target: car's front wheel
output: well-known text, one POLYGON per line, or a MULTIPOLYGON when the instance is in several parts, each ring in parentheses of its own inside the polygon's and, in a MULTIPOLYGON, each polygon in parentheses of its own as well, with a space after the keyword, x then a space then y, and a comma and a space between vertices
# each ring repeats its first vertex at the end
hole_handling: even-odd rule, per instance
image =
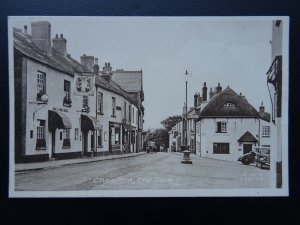
POLYGON ((245 157, 242 159, 242 163, 245 165, 249 165, 250 164, 250 160, 249 157, 245 157))

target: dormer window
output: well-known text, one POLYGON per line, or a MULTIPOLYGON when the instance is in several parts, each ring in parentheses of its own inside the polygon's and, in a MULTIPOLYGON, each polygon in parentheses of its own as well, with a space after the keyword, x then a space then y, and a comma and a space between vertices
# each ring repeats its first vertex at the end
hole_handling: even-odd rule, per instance
POLYGON ((223 107, 236 107, 236 105, 234 103, 228 102, 224 104, 223 107))

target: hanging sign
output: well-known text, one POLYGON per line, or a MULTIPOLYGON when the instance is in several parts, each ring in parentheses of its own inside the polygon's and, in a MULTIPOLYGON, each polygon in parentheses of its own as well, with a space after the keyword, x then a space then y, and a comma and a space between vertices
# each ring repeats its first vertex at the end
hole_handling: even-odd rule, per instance
POLYGON ((94 74, 90 73, 82 73, 80 74, 76 74, 75 77, 75 83, 74 94, 77 95, 84 95, 93 96, 94 94, 95 82, 95 78, 94 74))

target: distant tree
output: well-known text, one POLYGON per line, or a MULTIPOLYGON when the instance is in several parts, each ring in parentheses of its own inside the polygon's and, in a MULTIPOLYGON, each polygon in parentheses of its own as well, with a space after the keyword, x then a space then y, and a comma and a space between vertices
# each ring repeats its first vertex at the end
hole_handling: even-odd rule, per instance
POLYGON ((146 134, 145 138, 145 142, 147 143, 151 141, 156 143, 156 145, 162 145, 166 148, 168 147, 169 143, 169 137, 168 130, 164 128, 159 128, 161 129, 157 129, 152 132, 146 134))
POLYGON ((162 121, 161 122, 161 123, 165 129, 166 128, 169 132, 171 130, 173 126, 175 126, 178 122, 182 121, 182 116, 177 115, 175 116, 171 116, 162 121))

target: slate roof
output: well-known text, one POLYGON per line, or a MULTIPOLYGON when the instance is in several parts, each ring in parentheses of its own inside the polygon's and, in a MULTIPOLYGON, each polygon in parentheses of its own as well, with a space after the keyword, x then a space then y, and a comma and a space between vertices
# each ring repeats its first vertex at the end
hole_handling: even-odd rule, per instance
POLYGON ((112 80, 108 81, 104 78, 101 76, 96 76, 95 81, 96 86, 101 87, 105 89, 113 92, 123 96, 124 97, 131 102, 135 104, 137 104, 132 97, 117 84, 113 81, 112 80))
POLYGON ((52 48, 52 54, 49 54, 36 46, 31 40, 31 36, 23 33, 18 28, 14 28, 13 32, 14 42, 14 48, 21 53, 31 59, 39 62, 55 69, 61 71, 70 75, 74 75, 76 71, 77 73, 88 72, 92 72, 78 62, 74 59, 69 56, 65 57, 60 53, 56 50, 52 48))
POLYGON ((118 71, 113 71, 112 80, 121 86, 125 91, 130 92, 142 91, 143 89, 143 85, 142 87, 143 82, 142 77, 142 71, 130 71, 116 70, 118 71))
POLYGON ((264 112, 260 113, 259 113, 262 119, 268 122, 270 122, 270 117, 271 119, 270 113, 264 112))
POLYGON ((248 131, 246 131, 238 140, 238 142, 258 142, 256 138, 248 131))
MULTIPOLYGON (((22 33, 20 29, 14 28, 13 32, 14 42, 14 48, 18 51, 23 54, 27 57, 31 59, 39 62, 48 66, 52 68, 73 76, 77 73, 90 73, 94 72, 90 70, 71 57, 70 56, 64 57, 60 52, 53 48, 52 49, 52 54, 49 54, 36 46, 31 40, 31 36, 26 34, 22 33)), ((132 103, 136 104, 136 102, 132 99, 128 93, 121 88, 118 84, 113 81, 109 82, 100 76, 96 76, 96 80, 95 82, 98 86, 116 93, 121 95, 128 99, 132 103)))
POLYGON ((260 118, 260 116, 256 109, 242 96, 241 96, 234 92, 231 88, 228 87, 221 92, 213 97, 203 109, 200 113, 200 118, 211 117, 209 118, 220 117, 236 117, 241 118, 239 117, 256 118, 260 118), (233 106, 225 106, 226 103, 229 103, 233 106))

